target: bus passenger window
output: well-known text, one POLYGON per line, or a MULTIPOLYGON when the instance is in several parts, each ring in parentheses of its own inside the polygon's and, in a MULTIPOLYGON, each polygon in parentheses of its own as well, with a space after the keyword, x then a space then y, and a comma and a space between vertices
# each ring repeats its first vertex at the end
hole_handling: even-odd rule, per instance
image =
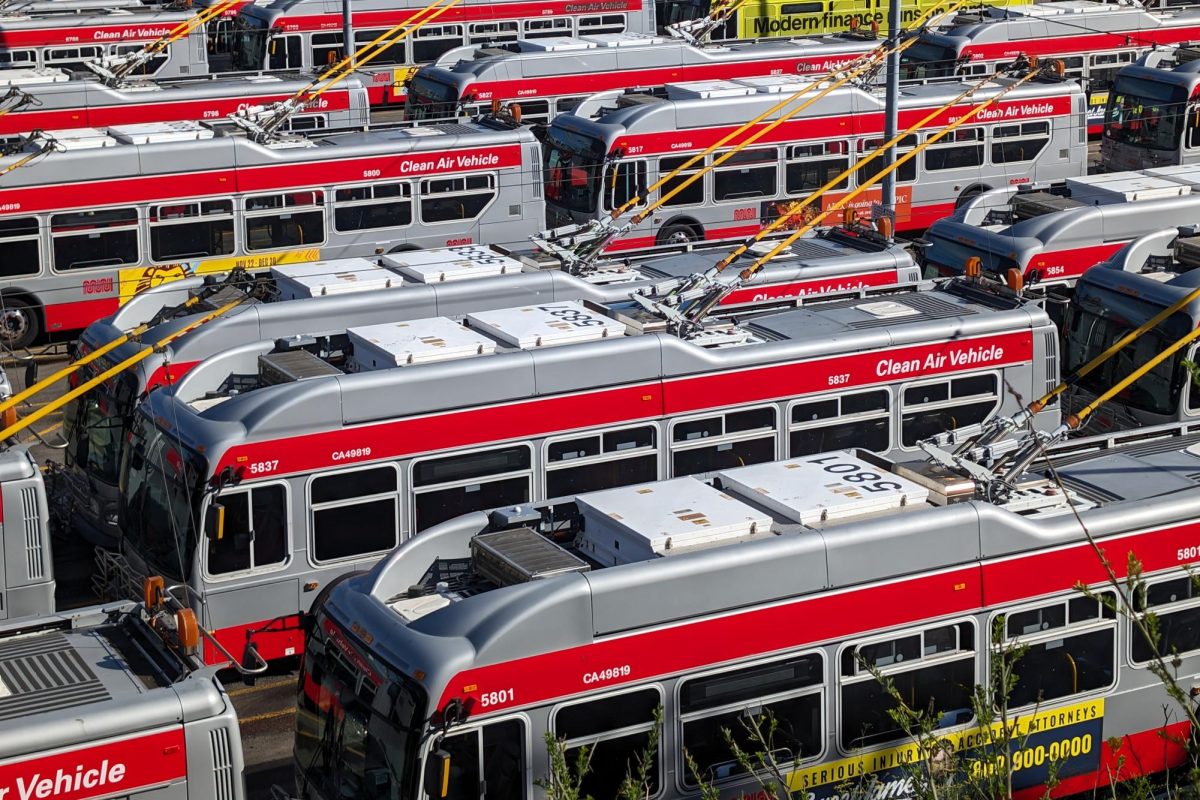
POLYGON ((448 178, 425 179, 421 181, 421 217, 423 222, 440 222, 473 219, 479 217, 496 196, 495 175, 487 174, 448 178))
POLYGON ((319 245, 325 241, 324 196, 323 191, 299 191, 280 194, 250 196, 246 199, 245 246, 248 251, 319 245))
POLYGON ((657 428, 651 425, 582 436, 566 437, 549 442, 546 451, 546 497, 551 498, 658 480, 657 428))
POLYGON ((1168 658, 1175 654, 1181 655, 1200 650, 1200 592, 1189 574, 1148 584, 1136 594, 1135 603, 1138 612, 1153 612, 1157 622, 1158 640, 1154 643, 1149 642, 1136 626, 1131 627, 1132 645, 1132 661, 1140 663, 1148 662, 1156 653, 1168 658))
POLYGON ((572 28, 573 20, 569 17, 559 17, 557 18, 538 18, 524 21, 524 38, 531 39, 572 35, 572 28))
POLYGON ((291 69, 300 69, 303 65, 303 59, 301 49, 301 37, 293 35, 289 36, 276 36, 269 39, 268 46, 268 69, 272 70, 291 69))
POLYGON ((890 447, 890 396, 886 390, 874 390, 825 399, 801 402, 792 407, 789 428, 789 457, 828 452, 835 450, 859 447, 877 452, 887 451, 890 447))
POLYGON ((41 268, 38 218, 34 217, 0 219, 0 250, 4 255, 0 260, 0 277, 13 277, 38 274, 41 268))
POLYGON ((71 212, 53 215, 51 219, 52 244, 54 253, 54 268, 59 271, 107 266, 135 264, 141 259, 137 225, 138 213, 136 208, 111 208, 98 210, 71 212))
MULTIPOLYGON (((881 154, 859 168, 855 173, 857 184, 861 187, 885 169, 885 157, 881 154)), ((916 181, 916 157, 905 162, 893 172, 898 183, 911 183, 916 181)), ((873 138, 858 141, 858 161, 862 162, 885 143, 884 138, 873 138)), ((917 145, 917 135, 909 135, 904 137, 894 149, 894 159, 898 160, 917 145)))
POLYGON ((688 680, 681 684, 679 710, 683 734, 683 748, 696 762, 699 776, 685 766, 680 767, 686 785, 696 786, 700 779, 710 783, 745 773, 739 760, 733 757, 726 735, 732 737, 737 746, 756 763, 760 756, 780 765, 790 765, 818 756, 822 749, 825 729, 822 712, 824 680, 823 659, 818 652, 688 680), (768 754, 751 733, 755 721, 776 725, 770 744, 774 749, 768 754))
POLYGON ((893 694, 884 688, 875 672, 886 677, 901 697, 908 698, 909 708, 931 711, 939 715, 938 728, 954 727, 973 721, 972 701, 975 683, 975 626, 971 621, 919 630, 882 640, 853 645, 842 651, 840 670, 841 716, 841 745, 845 751, 909 737, 887 713, 896 707, 893 694))
POLYGON ((420 460, 414 463, 412 481, 415 510, 411 533, 415 533, 442 522, 472 511, 525 502, 531 498, 532 468, 531 450, 527 444, 485 451, 420 460))
POLYGON ((944 432, 983 422, 998 408, 1000 400, 997 377, 992 373, 906 387, 902 393, 901 424, 901 443, 903 447, 915 447, 918 442, 944 432))
MULTIPOLYGON (((849 167, 849 157, 845 142, 830 142, 821 144, 797 145, 788 148, 785 170, 786 192, 790 194, 807 194, 819 189, 835 177, 845 172, 849 167)), ((849 184, 849 176, 845 176, 837 185, 831 186, 831 190, 846 189, 849 184)))
POLYGON ((230 254, 234 253, 234 229, 233 202, 229 200, 210 200, 199 202, 154 206, 150 210, 149 223, 151 259, 158 262, 230 254))
POLYGON ((672 475, 676 477, 770 461, 775 458, 775 407, 765 407, 732 412, 724 415, 686 420, 673 425, 671 447, 672 475))
POLYGON ((413 46, 413 63, 418 64, 432 62, 449 50, 464 44, 463 25, 451 25, 429 24, 415 30, 413 46))
POLYGON ((947 136, 930 145, 924 153, 926 171, 932 171, 977 167, 983 165, 983 146, 984 130, 980 128, 964 128, 954 130, 947 136))
POLYGON ((399 536, 398 473, 392 465, 315 477, 310 485, 310 499, 312 514, 313 557, 318 563, 388 551, 398 544, 399 536))
POLYGON ((503 21, 471 23, 468 28, 469 44, 484 44, 493 42, 516 41, 519 37, 519 23, 515 20, 503 21))
POLYGON ((220 495, 217 500, 225 507, 223 535, 220 539, 209 539, 207 546, 207 572, 212 575, 227 574, 280 564, 287 560, 288 552, 286 508, 286 490, 282 485, 274 484, 220 495))
POLYGON ((778 192, 778 151, 774 148, 737 151, 714 170, 713 199, 717 202, 735 202, 751 198, 774 197, 778 192))
MULTIPOLYGON (((699 177, 662 204, 671 207, 704 203, 704 177, 699 177)), ((659 190, 659 197, 664 198, 682 184, 686 179, 705 167, 706 158, 698 158, 691 166, 665 182, 659 190)), ((659 160, 659 175, 660 179, 689 162, 692 157, 664 157, 659 160)))
MULTIPOLYGON (((402 39, 389 45, 370 61, 374 65, 399 64, 407 64, 406 49, 407 41, 402 39)), ((373 42, 385 33, 386 29, 376 30, 358 30, 354 32, 355 47, 360 48, 373 42)))
MULTIPOLYGON (((657 688, 646 688, 617 695, 561 707, 552 716, 552 731, 556 738, 567 740, 565 756, 568 764, 575 764, 580 746, 591 747, 590 769, 580 785, 580 796, 599 798, 616 798, 621 782, 637 768, 637 759, 644 756, 655 721, 655 712, 662 704, 661 694, 657 688)), ((660 753, 652 753, 649 773, 650 795, 657 795, 660 782, 660 753)))
POLYGON ((402 227, 412 223, 412 189, 409 183, 388 184, 378 183, 370 186, 336 189, 334 197, 334 229, 340 232, 371 229, 402 227))
POLYGON ((1009 696, 1009 707, 1018 708, 1076 694, 1102 690, 1111 686, 1115 678, 1116 628, 1115 612, 1102 599, 1113 599, 1111 592, 1102 595, 1100 600, 1081 596, 1047 605, 1002 615, 1006 640, 1003 650, 1009 658, 1020 658, 1014 668, 1016 683, 1009 696))

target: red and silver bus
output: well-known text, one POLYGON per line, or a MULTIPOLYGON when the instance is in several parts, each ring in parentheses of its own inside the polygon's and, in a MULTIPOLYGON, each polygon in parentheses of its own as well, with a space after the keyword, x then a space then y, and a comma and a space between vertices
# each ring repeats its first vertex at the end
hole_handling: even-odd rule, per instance
MULTIPOLYGON (((162 614, 128 602, 0 625, 0 679, 4 690, 0 702, 0 790, 14 800, 25 798, 156 800, 243 800, 247 797, 243 776, 244 762, 239 726, 233 705, 212 669, 195 660, 186 622, 165 621, 162 614)), ((191 636, 198 633, 191 618, 191 636)))
MULTIPOLYGON (((53 131, 193 120, 218 121, 240 110, 287 100, 311 84, 311 77, 282 74, 152 82, 141 82, 114 87, 92 80, 57 81, 34 86, 22 85, 22 91, 33 99, 31 103, 0 115, 0 138, 15 138, 36 131, 53 131)), ((286 130, 306 132, 329 129, 364 128, 370 121, 366 89, 356 78, 350 77, 325 90, 315 102, 306 106, 286 123, 286 130)))
POLYGON ((521 244, 545 225, 539 145, 529 130, 491 118, 463 124, 286 139, 263 144, 196 123, 153 123, 69 132, 28 145, 46 148, 0 158, 0 169, 25 161, 0 178, 0 247, 5 253, 3 278, 0 282, 0 336, 9 347, 23 347, 42 333, 70 333, 112 312, 141 289, 192 274, 223 273, 240 266, 261 269, 275 264, 364 255, 417 246, 444 246, 482 241, 521 244))
MULTIPOLYGON (((946 428, 963 428, 1018 409, 1023 398, 1040 396, 1058 381, 1058 333, 1040 305, 969 283, 953 282, 927 291, 839 301, 741 320, 717 319, 691 339, 664 332, 665 321, 623 304, 603 308, 568 300, 392 323, 341 327, 336 336, 274 338, 235 346, 192 367, 172 388, 152 392, 137 408, 129 445, 122 453, 119 518, 122 559, 133 576, 166 571, 170 580, 188 585, 201 621, 235 654, 252 644, 268 660, 296 654, 304 647, 299 622, 323 586, 341 574, 372 564, 405 539, 465 512, 655 479, 688 475, 848 446, 916 456, 919 440, 946 428)), ((1037 429, 1058 425, 1059 409, 1054 403, 1033 418, 1037 429)))
POLYGON ((824 74, 878 46, 878 40, 852 35, 756 41, 728 41, 702 47, 675 39, 623 33, 527 40, 488 46, 471 46, 450 51, 436 62, 419 68, 408 84, 407 117, 426 120, 478 115, 487 111, 494 100, 519 103, 524 121, 545 121, 572 109, 589 94, 624 89, 660 89, 669 83, 777 75, 824 74))
MULTIPOLYGON (((178 26, 197 15, 191 10, 165 10, 142 6, 142 8, 121 8, 77 14, 12 15, 0 17, 0 68, 58 68, 68 70, 87 70, 87 63, 104 57, 124 55, 135 52, 169 34, 178 26)), ((209 74, 210 70, 207 33, 202 25, 178 39, 138 69, 139 74, 164 78, 209 74)))
MULTIPOLYGON (((665 98, 633 93, 618 97, 608 106, 602 96, 552 120, 546 136, 546 198, 550 227, 602 220, 641 190, 806 85, 799 77, 776 77, 668 85, 665 98)), ((874 151, 883 141, 884 101, 883 91, 846 85, 815 102, 675 195, 651 216, 609 245, 609 252, 675 242, 736 239, 752 235, 777 216, 779 204, 804 198, 874 151)), ((1086 98, 1076 81, 1036 80, 1016 87, 970 125, 961 128, 897 170, 897 230, 924 229, 972 196, 1000 186, 1061 181, 1086 172, 1086 98)), ((902 130, 954 100, 965 88, 959 83, 935 83, 905 88, 900 100, 899 125, 902 130)), ((962 103, 935 116, 922 132, 907 136, 897 151, 904 154, 972 106, 962 103)), ((880 172, 880 159, 820 198, 819 211, 880 172)), ((881 191, 874 187, 858 197, 853 205, 863 211, 881 199, 881 191)), ((976 93, 976 103, 1008 87, 1012 79, 1003 78, 976 93)), ((734 148, 787 108, 728 142, 734 148)), ((664 193, 705 164, 700 163, 663 186, 664 193)), ((719 153, 704 158, 709 164, 719 153)))
POLYGON ((1062 60, 1067 76, 1080 78, 1089 95, 1089 133, 1100 134, 1109 93, 1117 70, 1132 63, 1156 45, 1169 45, 1200 38, 1200 10, 1151 11, 1142 7, 1084 0, 1055 0, 1043 3, 1003 7, 987 6, 959 13, 953 23, 938 31, 923 33, 919 41, 902 54, 902 75, 905 80, 974 79, 994 72, 1002 65, 1009 64, 1022 55, 1062 60))
POLYGON ((1164 166, 1200 163, 1200 121, 1196 113, 1200 103, 1200 74, 1196 69, 1200 51, 1193 45, 1171 48, 1160 48, 1146 55, 1136 64, 1122 69, 1116 78, 1106 112, 1101 149, 1101 167, 1109 171, 1146 169, 1164 166))
MULTIPOLYGON (((118 469, 136 405, 148 392, 177 381, 200 361, 246 342, 300 335, 312 337, 343 329, 348 319, 363 325, 566 300, 605 303, 628 301, 631 295, 710 268, 712 257, 694 252, 605 267, 584 278, 563 272, 557 259, 514 256, 494 247, 469 246, 417 251, 379 257, 377 263, 364 259, 281 265, 270 270, 274 288, 263 303, 245 295, 245 306, 155 350, 131 369, 112 376, 64 409, 64 435, 68 441, 63 468, 52 473, 54 498, 75 531, 89 541, 110 548, 118 544, 118 469)), ((832 296, 867 295, 917 287, 921 270, 904 248, 858 229, 835 228, 806 237, 778 256, 739 291, 730 293, 716 311, 718 315, 789 307, 832 296)), ((228 284, 211 275, 162 285, 135 297, 112 316, 89 326, 81 333, 75 355, 90 353, 141 325, 159 321, 139 338, 98 358, 74 379, 75 385, 114 366, 186 326, 231 297, 228 284), (202 301, 197 307, 177 311, 192 297, 202 301)))
MULTIPOLYGON (((395 44, 360 70, 367 76, 373 105, 403 103, 405 98, 404 84, 417 66, 434 61, 449 50, 466 45, 504 42, 550 37, 628 32, 655 33, 653 0, 606 0, 594 3, 577 3, 572 0, 501 0, 492 3, 469 0, 455 6, 395 44)), ((320 0, 284 0, 264 5, 252 3, 242 7, 232 29, 234 68, 242 70, 319 70, 343 57, 342 8, 320 0)), ((356 46, 366 45, 385 31, 408 20, 427 5, 423 0, 354 0, 352 19, 356 46)))
POLYGON ((689 477, 530 503, 500 505, 446 522, 401 545, 371 572, 336 583, 317 601, 301 670, 294 761, 301 798, 337 800, 366 785, 387 798, 533 798, 550 772, 550 751, 560 742, 569 765, 588 747, 581 794, 614 798, 623 779, 643 766, 655 798, 697 797, 701 781, 727 797, 759 797, 768 774, 787 785, 779 794, 816 799, 913 796, 916 770, 938 782, 972 767, 1010 769, 1016 800, 1110 791, 1121 781, 1188 767, 1189 718, 1146 665, 1162 655, 1183 687, 1200 678, 1200 593, 1192 588, 1200 498, 1200 433, 1174 427, 1053 447, 1015 481, 924 460, 885 459, 861 450, 824 451, 773 463, 721 469, 706 482, 689 477), (930 752, 890 715, 898 696, 931 723, 954 767, 915 763, 930 752), (1147 588, 1127 615, 1112 609, 1127 570, 1125 557, 1111 559, 1119 583, 1110 581, 1098 550, 1138 558, 1147 588), (996 739, 996 718, 977 719, 974 691, 995 681, 1004 658, 1013 684, 992 687, 1017 734, 996 739), (1161 638, 1149 643, 1131 619, 1153 612, 1161 638), (770 734, 765 746, 746 732, 757 719, 770 734), (343 745, 336 733, 344 725, 367 734, 343 745), (762 769, 748 774, 734 747, 762 769))
POLYGON ((962 274, 968 259, 979 257, 985 270, 1001 277, 1011 269, 1019 269, 1027 283, 1045 286, 1072 286, 1085 271, 1104 261, 1133 239, 1169 226, 1193 226, 1200 217, 1200 165, 1131 172, 1111 173, 1068 179, 1062 192, 1023 191, 1015 187, 996 189, 977 197, 945 219, 936 221, 925 233, 922 259, 931 278, 962 274))

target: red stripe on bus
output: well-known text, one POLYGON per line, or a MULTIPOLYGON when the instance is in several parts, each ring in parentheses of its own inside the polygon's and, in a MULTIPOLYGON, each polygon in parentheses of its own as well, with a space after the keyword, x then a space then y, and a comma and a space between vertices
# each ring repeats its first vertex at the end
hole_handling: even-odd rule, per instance
MULTIPOLYGON (((729 662, 895 628, 961 613, 975 613, 994 606, 1070 590, 1079 581, 1092 584, 1104 578, 1099 562, 1091 551, 1071 546, 1067 559, 1053 553, 1034 553, 999 562, 974 564, 932 574, 909 576, 873 585, 799 597, 781 604, 602 639, 589 644, 469 669, 457 674, 444 689, 438 708, 453 697, 476 699, 475 708, 482 712, 481 695, 490 694, 486 713, 562 699, 584 692, 636 683, 729 662)), ((1102 541, 1114 563, 1124 563, 1124 551, 1133 549, 1149 571, 1181 565, 1175 554, 1178 541, 1195 542, 1198 524, 1126 535, 1116 540, 1102 541)))
POLYGON ((120 300, 115 296, 105 298, 47 305, 43 308, 47 332, 71 331, 85 328, 93 322, 118 310, 120 300))
MULTIPOLYGON (((267 661, 275 661, 282 658, 303 654, 304 648, 304 634, 299 613, 282 617, 223 628, 214 631, 214 637, 233 657, 245 663, 252 663, 253 659, 247 659, 246 654, 247 645, 252 641, 260 656, 267 661)), ((204 646, 204 662, 210 666, 229 662, 214 646, 204 646)))
POLYGON ((1025 39, 993 43, 971 43, 962 48, 961 55, 966 55, 972 61, 1012 58, 1020 54, 1035 56, 1047 55, 1056 56, 1078 53, 1088 56, 1100 51, 1124 51, 1143 50, 1157 44, 1176 44, 1200 37, 1200 26, 1164 26, 1150 29, 1131 29, 1127 31, 1047 38, 1025 39))
POLYGON ((169 385, 181 379, 184 375, 201 362, 197 359, 196 361, 165 363, 158 366, 151 374, 146 383, 145 392, 151 391, 162 386, 169 385))
POLYGON ((1089 269, 1105 261, 1128 243, 1130 239, 1111 242, 1106 242, 1102 244, 1057 251, 1046 251, 1035 253, 1023 267, 1027 278, 1034 269, 1038 270, 1042 277, 1043 282, 1052 282, 1060 280, 1077 278, 1089 269))
POLYGON ((542 398, 328 431, 234 446, 222 454, 212 473, 242 468, 245 478, 260 478, 506 440, 672 415, 688 412, 907 379, 1028 362, 1032 356, 1032 333, 1024 331, 945 343, 925 344, 813 360, 599 390, 560 397, 542 398))
POLYGON ((139 789, 186 779, 188 775, 186 741, 181 725, 154 733, 88 745, 37 757, 10 760, 0 764, 0 786, 16 788, 19 782, 30 790, 28 797, 46 798, 51 796, 57 800, 80 800, 129 794, 139 789))
MULTIPOLYGON (((10 113, 0 118, 0 134, 16 134, 36 130, 58 130, 85 127, 105 127, 117 125, 170 121, 222 119, 248 105, 262 105, 286 100, 290 95, 251 96, 244 97, 218 98, 202 100, 163 102, 140 102, 140 98, 133 96, 128 104, 106 106, 65 108, 48 111, 29 110, 10 113)), ((301 114, 322 113, 349 109, 349 93, 345 91, 330 91, 320 98, 321 108, 304 108, 301 114)))
MULTIPOLYGON (((459 21, 493 21, 500 19, 548 18, 608 13, 639 12, 643 9, 641 0, 606 0, 602 3, 577 2, 573 0, 546 0, 546 2, 509 2, 452 7, 437 18, 437 25, 459 21)), ((330 13, 313 15, 284 15, 275 20, 272 27, 285 32, 292 32, 342 29, 341 14, 330 13)), ((411 8, 382 11, 352 13, 352 25, 357 28, 390 27, 410 19, 424 9, 411 8)))
MULTIPOLYGON (((860 112, 852 114, 801 119, 784 122, 757 140, 755 144, 772 144, 812 139, 841 139, 851 136, 881 135, 884 119, 883 112, 860 112)), ((610 154, 620 149, 628 157, 655 154, 684 155, 710 146, 738 130, 737 126, 722 126, 681 131, 664 131, 642 134, 619 134, 609 149, 610 154)), ((971 125, 1043 118, 1070 115, 1073 95, 1061 95, 997 102, 972 119, 971 125)), ((941 129, 974 108, 978 104, 959 104, 943 111, 923 125, 921 129, 941 129)), ((900 112, 900 127, 906 129, 919 123, 933 108, 905 109, 900 112)), ((732 137, 727 144, 733 148, 762 127, 755 127, 732 137)))
POLYGON ((187 197, 221 196, 239 192, 282 190, 290 188, 322 187, 334 183, 406 178, 426 175, 485 170, 521 166, 521 149, 518 144, 484 148, 428 151, 409 155, 378 155, 301 163, 217 169, 206 172, 185 172, 144 177, 130 176, 117 180, 0 189, 0 207, 10 207, 13 214, 83 206, 103 206, 187 197))
POLYGON ((11 49, 49 45, 71 44, 78 45, 104 45, 128 42, 152 42, 168 34, 179 24, 189 17, 181 14, 178 20, 166 24, 158 23, 135 25, 110 25, 55 27, 27 30, 3 30, 0 24, 0 49, 11 49))
POLYGON ((767 284, 752 286, 731 292, 721 300, 720 306, 768 302, 774 300, 788 300, 806 296, 848 291, 864 288, 894 285, 898 280, 898 270, 893 269, 852 275, 835 276, 776 284, 767 284))

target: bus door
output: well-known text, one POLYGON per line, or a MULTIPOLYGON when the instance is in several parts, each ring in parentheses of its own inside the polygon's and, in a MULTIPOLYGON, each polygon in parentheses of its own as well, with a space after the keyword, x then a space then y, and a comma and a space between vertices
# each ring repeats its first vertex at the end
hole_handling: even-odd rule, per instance
POLYGON ((525 724, 522 719, 506 719, 485 724, 481 727, 464 730, 453 730, 436 744, 434 748, 449 756, 449 775, 445 800, 520 800, 524 797, 526 781, 525 724))
POLYGON ((267 69, 272 70, 297 69, 303 68, 302 36, 294 35, 278 35, 270 37, 267 48, 267 69))

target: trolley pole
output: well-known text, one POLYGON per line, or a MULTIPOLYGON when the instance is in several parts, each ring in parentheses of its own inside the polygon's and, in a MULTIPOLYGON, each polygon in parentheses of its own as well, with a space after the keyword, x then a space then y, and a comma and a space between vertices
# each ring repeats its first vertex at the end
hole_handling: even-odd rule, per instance
MULTIPOLYGON (((890 0, 888 15, 888 39, 892 46, 886 62, 885 124, 884 141, 890 141, 897 133, 899 126, 898 112, 899 92, 899 69, 900 55, 895 49, 894 44, 901 31, 901 0, 890 0)), ((888 172, 882 180, 882 204, 886 211, 893 215, 893 221, 896 213, 896 199, 895 172, 888 172)), ((884 155, 880 169, 887 169, 895 162, 895 148, 889 148, 884 155)))
POLYGON ((355 66, 354 55, 356 49, 353 35, 353 31, 351 11, 351 0, 342 0, 342 13, 344 52, 349 59, 349 66, 352 70, 355 66))

